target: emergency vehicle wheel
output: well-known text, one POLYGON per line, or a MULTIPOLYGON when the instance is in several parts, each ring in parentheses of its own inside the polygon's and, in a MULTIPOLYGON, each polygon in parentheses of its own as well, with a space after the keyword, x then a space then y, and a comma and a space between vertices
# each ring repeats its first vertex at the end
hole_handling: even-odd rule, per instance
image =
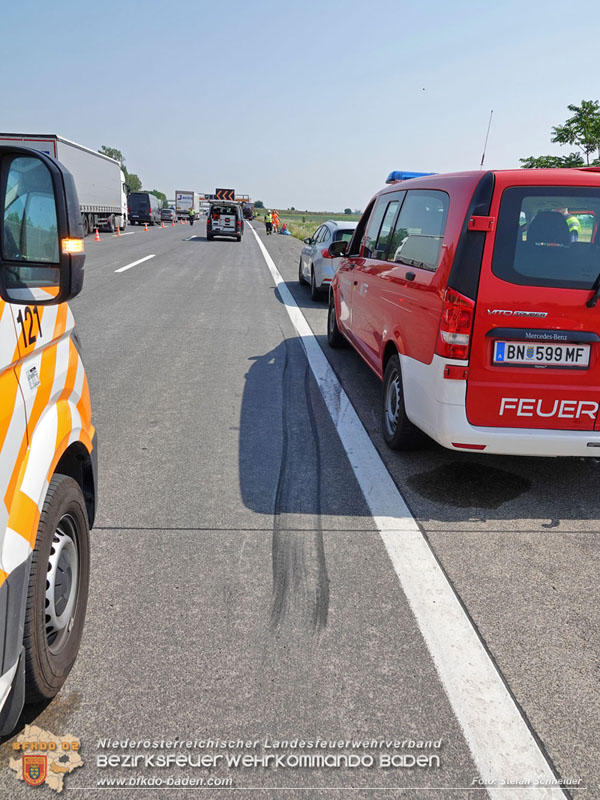
POLYGON ((382 395, 383 404, 382 409, 382 425, 384 438, 388 446, 394 450, 406 450, 413 449, 418 446, 422 437, 419 429, 411 422, 406 414, 404 402, 400 362, 398 355, 394 355, 389 360, 385 370, 384 377, 382 395))
POLYGON ((329 306, 327 324, 327 338, 329 346, 333 348, 339 348, 346 345, 346 340, 339 330, 337 322, 337 318, 334 299, 333 292, 330 292, 329 306))
POLYGON ((302 268, 302 260, 301 258, 299 262, 298 275, 298 281, 300 285, 305 285, 306 281, 303 275, 302 268))
POLYGON ((27 600, 24 637, 26 664, 26 702, 38 702, 54 697, 64 683, 75 661, 80 645, 86 612, 89 580, 89 526, 84 497, 78 483, 70 477, 58 474, 51 479, 40 519, 35 546, 33 551, 27 600))
POLYGON ((242 238, 241 235, 239 235, 236 237, 238 242, 241 242, 242 238))

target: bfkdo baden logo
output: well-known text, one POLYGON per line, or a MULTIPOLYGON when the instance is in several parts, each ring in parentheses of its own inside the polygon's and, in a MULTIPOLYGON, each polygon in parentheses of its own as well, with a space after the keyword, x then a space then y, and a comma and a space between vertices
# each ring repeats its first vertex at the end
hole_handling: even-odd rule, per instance
POLYGON ((24 755, 22 758, 22 765, 23 779, 29 784, 35 786, 39 785, 44 782, 47 774, 47 756, 42 756, 24 755))
POLYGON ((79 752, 80 746, 80 740, 70 735, 57 736, 36 726, 27 725, 24 730, 12 744, 16 757, 10 759, 9 766, 17 773, 17 778, 32 786, 38 786, 45 783, 57 792, 62 793, 65 775, 84 764, 79 752))

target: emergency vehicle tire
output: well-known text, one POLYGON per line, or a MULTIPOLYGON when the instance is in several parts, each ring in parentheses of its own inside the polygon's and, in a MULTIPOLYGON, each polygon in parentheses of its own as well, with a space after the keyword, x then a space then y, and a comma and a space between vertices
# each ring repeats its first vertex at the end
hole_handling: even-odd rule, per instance
POLYGON ((113 233, 115 232, 115 219, 114 215, 111 215, 108 220, 108 222, 107 226, 108 232, 113 233))
POLYGON ((89 579, 89 528, 85 501, 79 484, 69 476, 57 474, 51 479, 40 518, 35 546, 33 551, 26 609, 24 640, 26 664, 26 702, 40 702, 54 697, 65 681, 75 661, 81 641, 86 613, 89 579))
POLYGON ((88 236, 89 232, 89 226, 88 219, 86 215, 83 215, 82 223, 83 229, 83 236, 84 238, 88 236))
POLYGON ((242 238, 241 235, 238 235, 236 238, 238 242, 241 242, 242 238))
POLYGON ((298 281, 300 285, 305 285, 306 281, 303 275, 302 268, 302 260, 301 258, 299 262, 298 275, 298 281))
POLYGON ((410 421, 406 413, 404 402, 401 370, 399 356, 396 354, 389 359, 385 370, 382 391, 382 426, 384 439, 389 447, 394 450, 409 450, 417 448, 422 442, 423 438, 421 431, 410 421))
POLYGON ((328 316, 327 323, 327 338, 329 346, 333 348, 339 348, 346 345, 346 340, 339 330, 337 322, 337 317, 335 308, 335 304, 333 296, 333 292, 330 293, 328 316))
POLYGON ((207 234, 207 239, 208 241, 212 241, 214 238, 215 237, 211 234, 207 234))

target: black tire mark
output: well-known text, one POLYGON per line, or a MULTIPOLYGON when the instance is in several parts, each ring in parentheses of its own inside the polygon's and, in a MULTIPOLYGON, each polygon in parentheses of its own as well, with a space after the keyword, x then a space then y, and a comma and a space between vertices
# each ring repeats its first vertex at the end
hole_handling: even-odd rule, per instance
POLYGON ((306 361, 303 378, 305 403, 302 411, 306 411, 310 425, 311 437, 309 441, 313 445, 315 454, 314 477, 314 495, 308 496, 306 509, 302 504, 302 495, 299 500, 300 508, 294 508, 295 492, 299 490, 294 480, 293 459, 298 456, 297 452, 290 453, 290 440, 291 422, 287 412, 299 398, 294 394, 293 377, 290 367, 289 346, 282 332, 282 338, 285 344, 285 353, 282 371, 282 442, 281 459, 273 513, 272 561, 273 585, 273 594, 270 625, 272 630, 279 628, 288 617, 293 609, 300 612, 301 625, 319 633, 327 624, 329 601, 329 582, 326 565, 321 518, 321 470, 320 443, 316 419, 310 395, 310 370, 306 361), (316 516, 317 528, 308 530, 291 530, 284 525, 290 513, 297 512, 304 513, 308 507, 312 516, 316 516))

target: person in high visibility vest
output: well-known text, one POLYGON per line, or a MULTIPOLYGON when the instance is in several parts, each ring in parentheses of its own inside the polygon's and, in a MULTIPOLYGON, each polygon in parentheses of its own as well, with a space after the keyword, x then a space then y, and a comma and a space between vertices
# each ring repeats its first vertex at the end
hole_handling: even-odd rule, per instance
POLYGON ((577 216, 570 214, 568 208, 564 207, 563 208, 555 209, 564 216, 569 228, 569 232, 570 242, 573 243, 578 241, 582 230, 580 221, 577 216))
POLYGON ((271 236, 273 224, 273 218, 272 214, 270 210, 267 210, 267 212, 265 216, 265 220, 266 234, 271 236))
POLYGON ((278 233, 279 229, 279 215, 278 213, 275 209, 272 214, 273 227, 276 233, 278 233))
POLYGON ((190 225, 194 226, 193 225, 195 216, 194 211, 192 208, 190 208, 189 213, 189 219, 190 225))

